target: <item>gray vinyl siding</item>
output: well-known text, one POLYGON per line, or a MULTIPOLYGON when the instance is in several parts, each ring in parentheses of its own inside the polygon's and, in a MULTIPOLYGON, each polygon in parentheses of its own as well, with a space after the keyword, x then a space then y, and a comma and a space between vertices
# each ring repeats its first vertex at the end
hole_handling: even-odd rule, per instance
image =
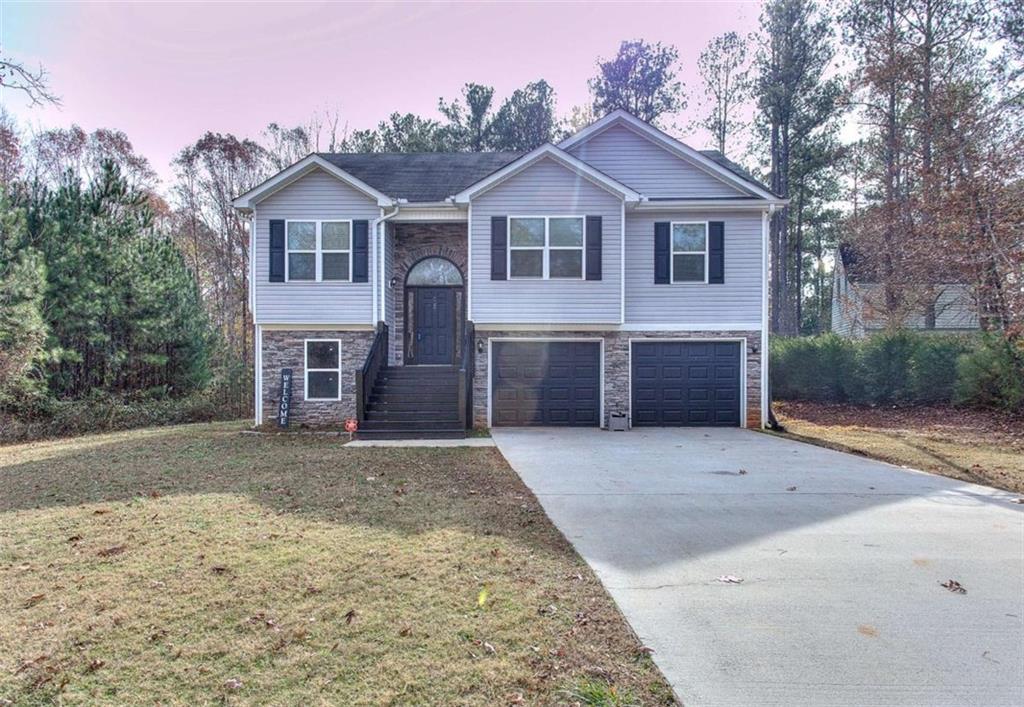
POLYGON ((471 254, 472 319, 478 323, 494 324, 557 323, 619 323, 621 316, 621 199, 551 160, 544 159, 482 194, 472 202, 471 254), (494 281, 490 279, 490 218, 496 215, 540 216, 545 215, 598 215, 602 217, 603 280, 598 281, 574 280, 516 280, 494 281))
POLYGON ((376 282, 377 268, 374 263, 373 233, 370 234, 369 283, 329 282, 269 282, 269 221, 276 219, 308 219, 313 220, 336 219, 369 220, 370 224, 380 216, 380 210, 375 201, 325 172, 317 170, 269 196, 256 206, 255 284, 256 322, 260 324, 287 323, 320 324, 351 324, 368 325, 372 323, 372 288, 376 282))
POLYGON ((569 152, 606 174, 650 198, 700 198, 750 196, 748 194, 669 152, 659 145, 623 126, 613 126, 584 142, 570 148, 569 152))
POLYGON ((689 327, 723 327, 731 329, 760 330, 762 325, 762 221, 760 212, 631 213, 626 211, 626 324, 671 324, 689 327), (725 271, 724 284, 654 284, 654 224, 659 221, 724 221, 725 271))

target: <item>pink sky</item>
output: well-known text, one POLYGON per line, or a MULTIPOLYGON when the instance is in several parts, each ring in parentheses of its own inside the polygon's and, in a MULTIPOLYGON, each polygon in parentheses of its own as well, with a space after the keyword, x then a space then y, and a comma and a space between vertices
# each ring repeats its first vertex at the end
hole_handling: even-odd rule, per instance
MULTIPOLYGON (((586 80, 594 74, 596 57, 612 57, 622 39, 640 38, 674 44, 679 50, 682 81, 696 87, 696 57, 709 39, 730 29, 745 34, 755 29, 760 2, 596 3, 217 3, 213 2, 141 3, 24 3, 0 0, 0 45, 7 54, 45 66, 64 105, 59 108, 30 108, 12 91, 0 98, 27 130, 77 124, 88 130, 101 126, 122 129, 165 179, 170 175, 169 163, 180 149, 209 130, 256 138, 266 123, 300 124, 318 109, 337 109, 351 130, 371 127, 394 111, 437 117, 437 99, 458 97, 463 84, 470 81, 496 86, 497 101, 531 80, 545 78, 556 90, 560 114, 589 101, 586 80)), ((683 136, 696 147, 704 147, 706 135, 683 136)))

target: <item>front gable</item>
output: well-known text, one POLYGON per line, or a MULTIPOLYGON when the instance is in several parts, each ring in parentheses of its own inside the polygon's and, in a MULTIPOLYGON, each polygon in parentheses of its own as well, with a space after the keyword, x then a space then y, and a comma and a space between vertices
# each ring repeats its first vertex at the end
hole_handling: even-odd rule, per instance
POLYGON ((670 152, 622 124, 615 124, 586 140, 570 147, 568 151, 580 159, 652 199, 723 198, 750 198, 751 193, 730 184, 719 177, 670 152))

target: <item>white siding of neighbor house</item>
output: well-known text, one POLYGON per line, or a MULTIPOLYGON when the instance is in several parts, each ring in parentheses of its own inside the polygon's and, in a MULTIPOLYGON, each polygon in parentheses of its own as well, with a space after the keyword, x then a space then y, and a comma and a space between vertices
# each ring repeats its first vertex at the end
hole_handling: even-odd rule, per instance
POLYGON ((762 317, 762 218, 760 212, 700 212, 632 213, 626 212, 626 324, 677 324, 695 328, 712 327, 740 330, 761 330, 762 317), (725 269, 724 284, 654 284, 654 224, 660 221, 724 221, 725 269))
MULTIPOLYGON (((959 284, 935 285, 936 298, 934 330, 925 328, 926 320, 923 310, 909 314, 903 319, 901 326, 906 329, 924 331, 953 331, 978 329, 980 324, 975 303, 969 287, 959 284)), ((854 320, 853 336, 861 335, 885 328, 886 324, 881 305, 883 294, 881 286, 876 283, 855 283, 849 288, 857 293, 857 298, 850 298, 853 304, 851 314, 854 320)))
POLYGON ((856 332, 854 311, 859 306, 856 300, 857 295, 856 291, 852 290, 846 276, 841 258, 837 255, 835 261, 831 313, 831 331, 841 336, 848 337, 859 335, 863 332, 856 332))
POLYGON ((570 153, 608 175, 650 198, 698 198, 750 196, 750 195, 669 152, 649 139, 621 125, 609 128, 589 139, 570 148, 570 153))
POLYGON ((552 160, 544 159, 473 199, 471 230, 471 276, 473 320, 479 324, 619 323, 621 315, 621 198, 596 185, 552 160), (490 278, 491 216, 508 216, 574 215, 602 217, 603 249, 602 280, 513 280, 495 281, 490 278))
POLYGON ((349 324, 370 325, 372 318, 372 288, 376 280, 377 271, 374 261, 372 222, 379 217, 381 211, 374 200, 323 171, 316 170, 259 202, 256 208, 255 281, 256 324, 296 323, 309 324, 349 324), (274 219, 311 220, 346 219, 370 221, 369 283, 334 282, 269 282, 269 221, 274 219))

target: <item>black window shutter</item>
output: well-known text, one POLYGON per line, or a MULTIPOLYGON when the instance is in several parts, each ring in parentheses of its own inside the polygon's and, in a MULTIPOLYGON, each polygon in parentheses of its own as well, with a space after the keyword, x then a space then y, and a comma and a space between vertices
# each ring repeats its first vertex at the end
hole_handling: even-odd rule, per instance
POLYGON ((285 282, 285 220, 269 220, 269 282, 285 282))
POLYGON ((654 227, 654 284, 670 284, 670 261, 671 255, 670 222, 655 222, 654 227))
POLYGON ((369 269, 368 220, 357 220, 352 223, 352 282, 367 282, 369 269))
POLYGON ((709 222, 708 259, 709 265, 708 280, 709 284, 724 284, 724 222, 713 221, 709 222))
POLYGON ((587 216, 585 220, 585 240, 586 280, 602 280, 602 216, 587 216))
POLYGON ((491 221, 491 280, 507 280, 507 248, 508 244, 507 223, 507 216, 492 216, 491 221))

